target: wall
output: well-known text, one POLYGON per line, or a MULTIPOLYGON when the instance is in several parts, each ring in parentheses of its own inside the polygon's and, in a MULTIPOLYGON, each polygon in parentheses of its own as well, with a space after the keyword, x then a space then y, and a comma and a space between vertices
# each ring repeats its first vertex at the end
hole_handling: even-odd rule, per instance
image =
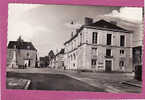
MULTIPOLYGON (((31 50, 16 50, 16 63, 19 65, 24 65, 24 59, 27 59, 27 54, 28 52, 31 60, 30 61, 30 67, 35 67, 36 59, 37 51, 31 50)), ((7 53, 8 51, 7 56, 7 64, 9 64, 11 62, 14 49, 8 49, 7 53)))
POLYGON ((106 48, 110 48, 112 50, 112 54, 113 58, 108 58, 111 59, 112 59, 113 63, 112 71, 122 71, 120 68, 119 64, 120 60, 123 60, 125 63, 125 72, 129 72, 132 71, 132 35, 134 34, 130 33, 128 33, 116 32, 103 30, 89 29, 85 28, 81 31, 82 35, 82 43, 80 46, 80 32, 78 35, 75 39, 75 44, 73 39, 72 42, 68 43, 65 47, 66 51, 65 62, 66 67, 67 65, 67 69, 84 69, 91 70, 104 71, 105 69, 105 61, 107 58, 105 58, 106 52, 106 48), (92 51, 92 47, 97 47, 97 64, 95 69, 91 67, 92 51), (93 32, 97 32, 98 34, 97 44, 96 45, 92 44, 92 34, 93 32), (112 42, 111 46, 107 46, 106 44, 107 36, 108 32, 110 34, 112 34, 112 42), (125 37, 125 45, 124 47, 120 47, 120 35, 124 35, 125 37), (72 55, 74 54, 72 53, 77 53, 77 59, 75 60, 70 60, 69 56, 72 55), (123 49, 125 53, 124 55, 120 55, 120 50, 121 50, 123 49), (76 63, 77 66, 75 67, 73 67, 73 63, 76 63), (98 69, 98 66, 102 66, 100 67, 98 69))

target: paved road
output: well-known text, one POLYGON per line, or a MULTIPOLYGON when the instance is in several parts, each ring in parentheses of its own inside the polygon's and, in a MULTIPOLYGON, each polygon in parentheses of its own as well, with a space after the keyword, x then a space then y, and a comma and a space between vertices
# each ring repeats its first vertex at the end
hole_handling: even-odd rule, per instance
POLYGON ((32 73, 20 73, 8 72, 7 75, 8 78, 11 77, 28 79, 32 81, 32 82, 29 89, 32 90, 64 90, 79 91, 89 91, 104 92, 104 89, 102 89, 95 87, 89 85, 80 81, 69 77, 61 74, 48 74, 32 73))
POLYGON ((83 72, 79 73, 71 71, 57 70, 46 68, 33 68, 29 69, 7 69, 7 72, 24 73, 36 73, 43 74, 41 73, 46 74, 60 74, 70 77, 74 79, 79 80, 84 83, 86 83, 94 87, 98 87, 104 89, 105 91, 119 93, 139 93, 141 92, 141 88, 127 85, 121 84, 120 82, 131 80, 134 78, 133 74, 131 73, 109 73, 93 72, 95 73, 89 72, 83 72))

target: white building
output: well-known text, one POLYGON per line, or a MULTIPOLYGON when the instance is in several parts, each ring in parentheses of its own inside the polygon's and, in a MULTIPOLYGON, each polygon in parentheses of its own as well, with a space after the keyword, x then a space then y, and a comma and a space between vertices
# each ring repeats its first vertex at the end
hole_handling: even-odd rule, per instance
POLYGON ((75 31, 70 39, 64 43, 65 47, 65 63, 66 69, 77 70, 84 70, 103 71, 107 71, 109 72, 114 71, 118 71, 131 72, 132 70, 132 38, 133 32, 129 31, 118 26, 114 23, 105 21, 106 20, 100 20, 96 22, 93 22, 93 19, 89 18, 86 18, 85 20, 85 24, 75 31))
POLYGON ((65 69, 64 62, 64 49, 62 49, 55 55, 54 56, 50 61, 50 64, 51 68, 56 69, 65 69))

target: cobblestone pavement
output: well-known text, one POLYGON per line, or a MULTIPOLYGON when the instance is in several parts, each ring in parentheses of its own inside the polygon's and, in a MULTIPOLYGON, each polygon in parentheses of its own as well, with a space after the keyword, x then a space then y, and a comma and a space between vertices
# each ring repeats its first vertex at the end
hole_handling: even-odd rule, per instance
POLYGON ((124 84, 120 83, 123 81, 133 80, 132 79, 134 78, 132 73, 111 73, 95 72, 83 72, 79 73, 75 71, 57 70, 45 68, 32 68, 30 69, 7 69, 8 73, 9 71, 20 73, 43 73, 60 74, 64 74, 68 76, 76 79, 86 83, 93 86, 102 88, 109 92, 116 93, 139 93, 141 92, 141 88, 137 87, 124 84))

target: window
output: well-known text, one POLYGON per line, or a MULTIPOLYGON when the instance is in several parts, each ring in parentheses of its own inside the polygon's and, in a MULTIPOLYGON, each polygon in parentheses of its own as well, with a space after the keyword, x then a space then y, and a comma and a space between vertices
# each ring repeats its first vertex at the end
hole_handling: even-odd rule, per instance
POLYGON ((124 66, 124 61, 120 61, 119 66, 124 66))
POLYGON ((74 55, 74 61, 76 58, 76 56, 74 52, 73 57, 74 55))
POLYGON ((124 54, 124 50, 120 50, 120 54, 124 54))
POLYGON ((80 46, 82 43, 82 33, 80 33, 80 46))
POLYGON ((112 34, 107 34, 107 45, 111 45, 111 42, 112 34))
POLYGON ((125 37, 126 36, 122 35, 120 37, 120 46, 125 46, 125 37))
POLYGON ((71 56, 71 60, 73 60, 72 54, 71 56))
POLYGON ((75 63, 73 63, 74 68, 75 67, 75 63))
POLYGON ((111 56, 111 49, 106 49, 106 56, 111 56))
POLYGON ((97 44, 97 32, 93 32, 92 38, 92 42, 93 44, 97 44))
POLYGON ((26 57, 30 57, 30 54, 29 53, 25 54, 28 56, 26 57))
POLYGON ((62 61, 62 66, 64 66, 64 61, 62 61))
POLYGON ((97 55, 97 48, 92 48, 92 53, 93 55, 97 55))
POLYGON ((97 62, 96 64, 97 60, 96 59, 92 59, 91 61, 91 65, 94 66, 96 66, 97 62))

